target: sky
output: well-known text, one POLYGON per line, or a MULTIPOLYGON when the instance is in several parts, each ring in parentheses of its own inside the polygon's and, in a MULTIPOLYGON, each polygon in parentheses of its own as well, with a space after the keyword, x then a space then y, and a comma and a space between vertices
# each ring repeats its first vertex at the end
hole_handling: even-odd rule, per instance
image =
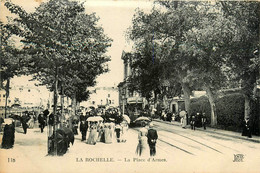
MULTIPOLYGON (((119 82, 123 82, 123 62, 121 58, 122 52, 123 50, 127 51, 131 51, 131 46, 125 38, 125 33, 127 29, 131 24, 132 18, 137 7, 145 11, 149 11, 152 7, 152 1, 138 0, 133 0, 129 1, 125 0, 78 0, 84 3, 86 9, 86 13, 91 13, 95 12, 100 18, 99 23, 104 29, 105 34, 109 37, 113 39, 112 46, 108 50, 107 54, 111 56, 111 61, 108 63, 110 71, 108 73, 100 75, 97 79, 97 87, 110 86, 117 86, 119 82)), ((21 6, 28 12, 34 11, 35 7, 45 0, 12 0, 12 2, 21 6)), ((3 5, 4 0, 0 0, 1 1, 0 8, 0 21, 6 21, 6 16, 11 15, 8 11, 3 5)))

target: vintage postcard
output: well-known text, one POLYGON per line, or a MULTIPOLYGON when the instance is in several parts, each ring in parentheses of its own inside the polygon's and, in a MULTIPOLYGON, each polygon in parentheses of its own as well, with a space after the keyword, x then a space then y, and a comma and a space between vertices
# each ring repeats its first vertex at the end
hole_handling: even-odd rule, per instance
POLYGON ((72 172, 111 173, 131 173, 214 172, 255 173, 260 172, 260 68, 259 47, 260 3, 256 1, 218 1, 124 0, 0 0, 0 53, 0 173, 68 173, 72 172))

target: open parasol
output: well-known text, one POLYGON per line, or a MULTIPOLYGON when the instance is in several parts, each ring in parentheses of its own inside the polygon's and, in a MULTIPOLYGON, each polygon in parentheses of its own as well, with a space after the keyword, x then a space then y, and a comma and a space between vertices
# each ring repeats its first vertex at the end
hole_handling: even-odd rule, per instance
POLYGON ((130 119, 127 115, 123 114, 125 115, 122 115, 124 120, 127 121, 128 124, 130 124, 130 119))
POLYGON ((8 124, 9 125, 13 123, 13 119, 9 118, 5 118, 7 119, 4 119, 4 123, 2 124, 8 124))
POLYGON ((135 121, 135 122, 138 121, 151 121, 148 117, 140 116, 142 117, 138 117, 135 121))
POLYGON ((98 122, 99 121, 103 121, 103 118, 99 116, 95 116, 87 118, 87 121, 96 122, 94 121, 98 122))

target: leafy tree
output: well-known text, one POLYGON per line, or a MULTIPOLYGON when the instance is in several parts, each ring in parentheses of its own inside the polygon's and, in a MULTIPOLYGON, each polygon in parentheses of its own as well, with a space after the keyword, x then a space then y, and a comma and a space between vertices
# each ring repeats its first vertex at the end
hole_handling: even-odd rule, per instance
POLYGON ((0 21, 0 46, 0 89, 4 89, 6 90, 5 105, 5 117, 6 115, 7 105, 7 101, 9 96, 10 84, 10 79, 14 76, 19 73, 20 69, 20 58, 17 54, 18 51, 15 47, 12 40, 12 34, 7 28, 5 24, 4 24, 0 21), (6 81, 6 85, 4 87, 3 82, 6 81))
MULTIPOLYGON (((146 61, 143 61, 141 56, 137 57, 136 55, 137 62, 136 60, 135 67, 139 63, 139 67, 146 70, 139 71, 142 75, 147 81, 143 80, 143 88, 146 88, 146 91, 152 92, 152 88, 156 92, 155 95, 156 97, 160 92, 162 98, 166 93, 162 85, 162 84, 165 79, 170 80, 174 79, 174 84, 180 83, 180 79, 175 76, 179 76, 174 71, 180 72, 176 70, 177 64, 168 58, 170 55, 175 42, 174 30, 175 25, 170 22, 173 18, 173 15, 169 15, 168 11, 166 13, 154 8, 151 13, 147 14, 140 10, 136 12, 136 13, 133 19, 133 25, 129 28, 128 33, 128 37, 135 42, 136 48, 141 52, 150 52, 146 54, 146 61), (152 85, 148 85, 150 81, 152 85), (148 87, 150 86, 154 86, 155 87, 148 87), (155 83, 154 78, 156 81, 155 83)), ((190 88, 184 84, 185 91, 190 88)), ((189 93, 187 99, 189 99, 190 91, 185 93, 189 93)), ((133 84, 138 87, 138 82, 133 84)), ((141 83, 139 79, 139 85, 141 83)))
POLYGON ((133 54, 132 58, 131 67, 133 71, 129 79, 129 85, 131 90, 133 91, 135 90, 140 92, 147 100, 149 102, 152 96, 153 92, 156 92, 155 96, 159 93, 160 79, 161 71, 162 71, 159 60, 157 59, 155 55, 155 51, 152 49, 152 45, 149 45, 151 44, 147 42, 143 44, 143 47, 139 46, 138 47, 139 50, 133 54))
POLYGON ((87 100, 86 87, 94 85, 96 76, 107 71, 107 70, 103 64, 110 60, 110 58, 104 54, 110 45, 111 39, 105 36, 101 27, 97 26, 98 18, 93 14, 85 14, 85 10, 82 4, 74 1, 62 0, 56 1, 52 0, 46 3, 43 3, 38 7, 34 13, 28 13, 18 6, 9 2, 4 3, 12 13, 16 14, 20 17, 13 20, 17 23, 14 25, 10 25, 9 28, 12 32, 23 38, 22 42, 24 43, 24 54, 27 55, 27 54, 31 55, 27 62, 27 66, 29 67, 29 73, 34 74, 34 78, 40 81, 49 88, 54 91, 54 113, 56 112, 57 96, 59 91, 58 86, 62 84, 65 95, 76 99, 76 95, 80 101, 86 99, 87 100), (81 97, 83 93, 85 97, 81 97))
POLYGON ((226 17, 234 19, 234 23, 236 27, 236 34, 238 38, 231 43, 229 51, 227 54, 228 56, 228 63, 232 66, 232 70, 236 75, 238 81, 241 81, 242 90, 245 97, 245 117, 252 117, 250 116, 258 113, 254 112, 253 106, 256 100, 254 91, 256 90, 257 82, 259 78, 259 54, 255 53, 259 51, 259 39, 260 7, 260 2, 249 2, 251 3, 243 2, 221 2, 226 17))
POLYGON ((217 125, 217 115, 215 102, 216 96, 217 98, 216 92, 224 86, 223 84, 227 81, 224 71, 226 64, 226 53, 230 45, 230 42, 236 40, 235 29, 234 20, 226 18, 223 14, 220 4, 216 4, 212 5, 204 2, 200 4, 197 8, 197 12, 200 17, 197 21, 200 24, 185 33, 185 40, 180 47, 180 51, 184 52, 191 57, 193 57, 196 62, 193 67, 192 72, 192 78, 196 85, 201 86, 205 89, 210 102, 211 110, 211 125, 217 125))
POLYGON ((155 33, 160 35, 163 39, 161 41, 163 49, 161 56, 164 57, 164 70, 165 68, 164 76, 169 79, 173 78, 182 86, 182 90, 184 95, 185 104, 185 108, 190 115, 190 99, 191 91, 194 86, 193 75, 193 70, 196 64, 196 60, 191 56, 184 51, 182 51, 183 44, 186 40, 185 35, 188 31, 195 27, 197 27, 199 23, 197 22, 196 18, 198 18, 197 13, 198 2, 178 2, 177 7, 175 2, 171 1, 165 1, 163 2, 159 1, 166 9, 161 11, 159 14, 159 18, 160 24, 164 26, 160 29, 157 29, 155 33))

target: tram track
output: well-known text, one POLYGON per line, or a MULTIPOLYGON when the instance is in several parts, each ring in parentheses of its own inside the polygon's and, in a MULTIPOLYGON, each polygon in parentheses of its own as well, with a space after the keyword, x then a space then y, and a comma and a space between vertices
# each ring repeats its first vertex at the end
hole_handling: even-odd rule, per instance
POLYGON ((222 152, 205 144, 202 143, 189 137, 179 134, 171 130, 166 129, 161 127, 157 125, 154 126, 157 126, 157 130, 158 129, 169 132, 182 137, 190 140, 201 145, 217 152, 223 154, 222 152))
MULTIPOLYGON (((161 142, 162 142, 168 145, 177 149, 190 155, 194 155, 194 154, 184 149, 182 149, 182 148, 170 143, 166 141, 161 139, 156 139, 159 140, 161 142)), ((134 128, 131 128, 134 130, 138 132, 138 130, 134 128)), ((158 147, 161 148, 163 147, 158 147)))
MULTIPOLYGON (((155 126, 160 129, 166 131, 170 132, 183 137, 183 136, 184 135, 181 135, 177 132, 182 132, 184 131, 174 129, 174 132, 172 129, 168 130, 167 129, 171 128, 167 126, 171 126, 171 125, 160 122, 156 122, 155 126), (162 128, 160 125, 156 125, 157 124, 161 124, 168 125, 162 128)), ((198 134, 193 134, 194 136, 199 137, 209 142, 211 142, 215 144, 213 145, 218 145, 226 149, 227 149, 237 152, 242 152, 238 150, 233 148, 219 143, 215 141, 214 142, 203 138, 203 136, 199 136, 198 134)), ((222 136, 217 133, 216 134, 208 133, 207 131, 204 132, 207 132, 206 135, 208 137, 212 137, 217 139, 221 139, 227 141, 231 141, 232 139, 225 137, 222 136)), ((222 155, 223 153, 218 150, 222 155)), ((213 150, 217 150, 215 149, 211 147, 213 150)), ((189 134, 192 134, 188 132, 186 132, 189 134)), ((184 136, 186 138, 189 138, 185 136, 184 136)), ((206 144, 201 143, 204 145, 206 144)))

